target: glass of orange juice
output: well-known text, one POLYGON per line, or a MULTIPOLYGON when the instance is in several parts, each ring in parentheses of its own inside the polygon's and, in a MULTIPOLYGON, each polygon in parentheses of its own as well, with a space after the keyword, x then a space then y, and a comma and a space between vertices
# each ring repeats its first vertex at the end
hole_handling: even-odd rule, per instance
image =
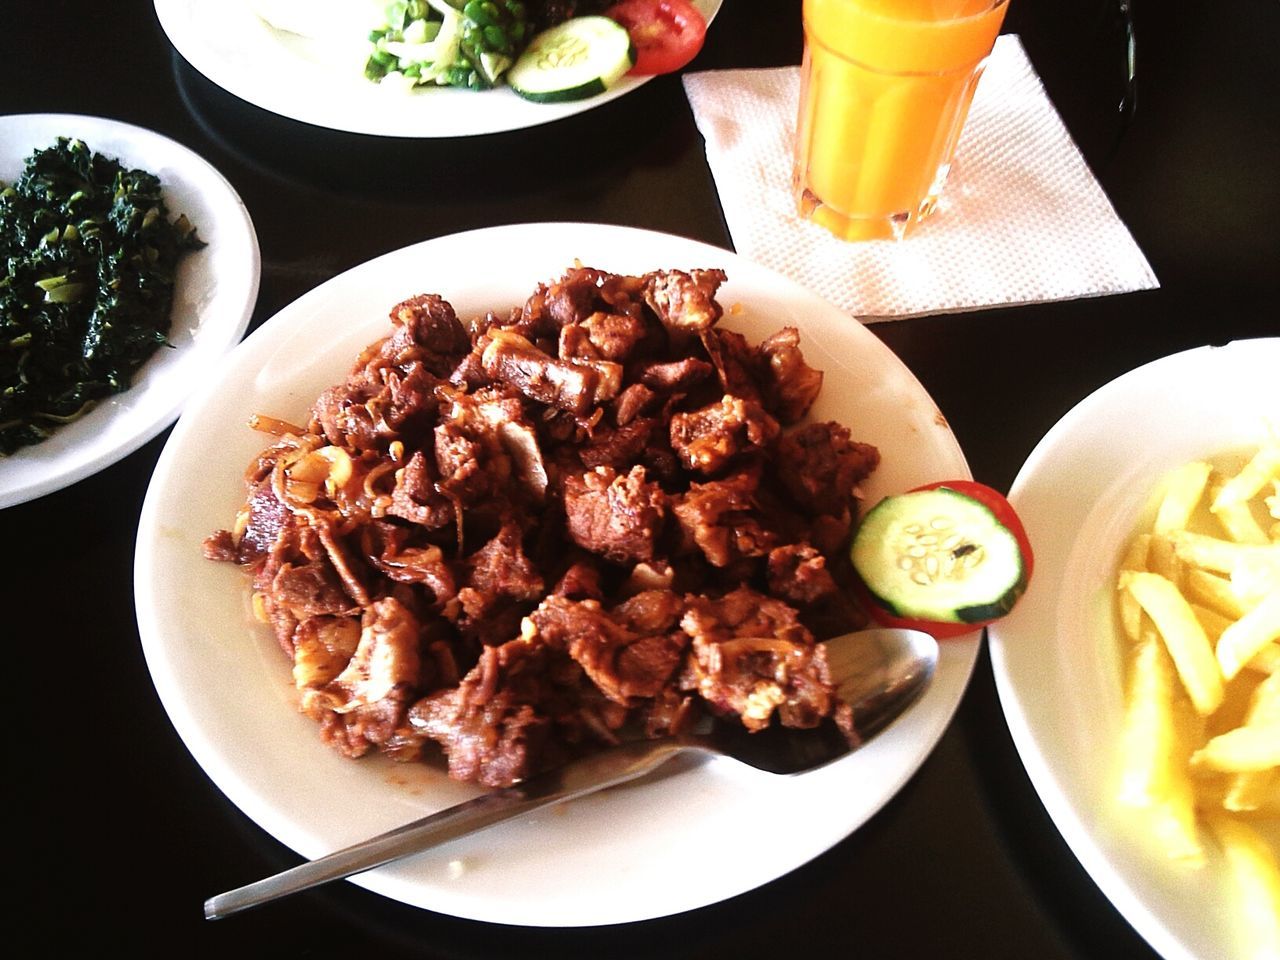
POLYGON ((1008 0, 803 0, 805 42, 793 185, 800 214, 845 239, 901 238, 932 211, 948 173, 968 109, 1005 14, 1008 0))

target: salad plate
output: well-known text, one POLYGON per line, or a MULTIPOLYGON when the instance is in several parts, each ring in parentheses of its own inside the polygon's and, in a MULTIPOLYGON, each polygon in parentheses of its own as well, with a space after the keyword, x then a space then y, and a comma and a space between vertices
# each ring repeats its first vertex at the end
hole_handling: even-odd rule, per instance
POLYGON ((128 168, 144 169, 158 176, 171 217, 186 214, 206 246, 187 255, 179 262, 168 348, 161 348, 135 373, 131 389, 103 400, 84 416, 56 430, 50 438, 0 458, 0 508, 28 501, 70 485, 114 463, 146 443, 174 421, 188 395, 244 335, 256 301, 260 274, 260 256, 253 222, 235 190, 217 170, 191 150, 157 133, 109 119, 65 113, 0 116, 0 182, 11 183, 21 175, 25 160, 37 150, 53 146, 60 135, 81 139, 93 152, 117 159, 128 168))
MULTIPOLYGON (((178 53, 209 80, 243 100, 282 116, 334 130, 391 137, 420 138, 458 137, 505 132, 544 124, 598 107, 638 88, 652 78, 627 75, 605 92, 590 98, 558 103, 536 103, 522 99, 505 86, 482 92, 439 87, 403 89, 366 80, 363 70, 369 49, 365 39, 367 27, 348 36, 326 26, 310 37, 275 28, 259 17, 247 0, 216 4, 194 0, 153 0, 160 23, 178 53)), ((710 23, 723 0, 692 0, 710 23)))
MULTIPOLYGON (((1202 869, 1183 868, 1150 841, 1140 812, 1128 814, 1117 805, 1121 735, 1125 704, 1122 636, 1114 610, 1115 577, 1122 552, 1145 518, 1149 525, 1152 494, 1171 470, 1188 462, 1248 451, 1280 428, 1280 404, 1273 381, 1280 366, 1280 337, 1195 349, 1153 361, 1108 383, 1068 412, 1037 445, 1013 483, 1009 496, 1036 548, 1036 576, 1011 616, 988 627, 991 657, 998 692, 1015 746, 1046 809, 1084 868, 1130 924, 1167 960, 1247 957, 1233 892, 1223 859, 1208 839, 1209 861, 1202 869)), ((1271 822, 1271 839, 1280 846, 1280 824, 1271 822)))
MULTIPOLYGON (((360 349, 386 332, 392 306, 417 293, 439 293, 465 319, 522 303, 538 283, 558 277, 576 261, 611 272, 640 273, 656 269, 723 268, 729 277, 717 296, 727 312, 721 323, 756 341, 786 325, 798 327, 805 358, 826 376, 811 418, 845 422, 855 438, 878 445, 883 462, 865 486, 866 503, 932 480, 970 477, 966 461, 945 419, 910 370, 861 323, 790 281, 720 248, 673 236, 617 226, 547 222, 490 228, 431 240, 375 258, 313 289, 257 329, 186 409, 160 458, 141 513, 135 565, 135 599, 143 648, 156 688, 177 731, 210 778, 250 819, 303 856, 311 859, 474 796, 479 788, 449 780, 443 768, 426 763, 400 764, 377 755, 352 762, 322 743, 315 724, 299 712, 288 662, 268 627, 254 619, 244 570, 202 558, 202 538, 230 524, 244 500, 243 470, 265 443, 246 423, 253 414, 303 421, 316 395, 343 379, 360 349)), ((527 926, 581 926, 638 921, 694 909, 746 892, 797 868, 849 835, 893 797, 929 754, 949 723, 970 677, 979 644, 978 632, 945 642, 935 680, 918 703, 868 746, 828 766, 789 778, 760 774, 731 761, 701 762, 493 828, 353 879, 355 883, 405 903, 460 917, 527 926), (742 843, 781 809, 806 811, 803 817, 787 817, 785 842, 742 843), (698 870, 672 869, 697 850, 698 870)))

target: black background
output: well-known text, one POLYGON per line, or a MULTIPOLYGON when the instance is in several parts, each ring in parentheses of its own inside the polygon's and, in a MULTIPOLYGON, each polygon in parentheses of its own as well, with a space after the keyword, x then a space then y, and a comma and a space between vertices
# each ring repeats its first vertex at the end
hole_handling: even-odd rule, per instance
MULTIPOLYGON (((801 869, 751 893, 682 916, 619 927, 543 931, 470 922, 409 908, 342 882, 217 924, 201 919, 204 897, 295 864, 299 858, 256 827, 213 787, 174 733, 151 684, 139 647, 132 600, 132 558, 138 511, 166 433, 121 462, 72 487, 0 513, 7 559, 1 576, 10 728, 7 783, 18 804, 5 845, 12 884, 7 927, 30 934, 43 954, 114 949, 147 955, 328 957, 365 948, 380 957, 767 957, 825 953, 884 958, 1141 958, 1154 956, 1083 872, 1044 812, 1012 747, 984 652, 954 724, 912 781, 864 828, 801 869)), ((1123 88, 1123 43, 1111 1, 1014 0, 1004 29, 1019 34, 1055 105, 1161 281, 1159 291, 877 324, 871 329, 908 363, 947 416, 978 479, 1005 490, 1040 437, 1077 402, 1107 381, 1149 360, 1198 345, 1276 333, 1280 142, 1275 103, 1280 7, 1272 0, 1137 3, 1138 109, 1124 134, 1117 107, 1123 88)), ((254 216, 264 263, 254 327, 319 282, 381 253, 431 237, 498 223, 571 219, 629 224, 731 246, 698 134, 678 77, 660 77, 634 93, 576 117, 526 131, 453 140, 387 140, 316 128, 260 111, 212 85, 175 54, 148 3, 9 1, 0 28, 0 112, 79 112, 122 120, 168 135, 201 154, 229 179, 254 216)), ((801 43, 799 0, 727 0, 691 70, 798 63, 801 43)), ((673 870, 715 869, 693 853, 673 870)))

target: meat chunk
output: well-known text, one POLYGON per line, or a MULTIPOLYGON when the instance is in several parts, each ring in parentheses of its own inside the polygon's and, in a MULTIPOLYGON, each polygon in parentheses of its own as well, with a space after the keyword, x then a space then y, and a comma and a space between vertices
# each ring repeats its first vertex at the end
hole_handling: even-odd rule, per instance
POLYGON ((640 383, 657 392, 665 394, 686 393, 713 373, 715 368, 709 363, 694 357, 687 357, 679 360, 647 363, 639 368, 638 377, 640 383))
POLYGON ((463 355, 470 351, 471 343, 466 331, 458 319, 452 306, 438 295, 424 293, 401 302, 391 309, 391 317, 397 328, 384 344, 382 350, 383 355, 402 361, 409 355, 422 361, 428 370, 438 377, 446 377, 457 364, 463 355))
POLYGON ((561 328, 559 340, 559 355, 562 359, 581 358, 622 362, 628 359, 636 348, 646 337, 648 329, 642 317, 625 314, 618 314, 596 311, 579 323, 570 324, 561 328))
POLYGON ((767 563, 767 582, 772 595, 797 605, 811 604, 832 597, 839 589, 831 573, 827 570, 825 557, 809 544, 791 544, 776 548, 769 553, 767 563))
POLYGON ((369 365, 357 369, 345 383, 323 392, 313 407, 309 429, 322 434, 330 444, 357 451, 383 449, 392 440, 406 436, 415 437, 420 430, 428 429, 438 404, 434 388, 439 381, 421 362, 413 361, 402 369, 375 358, 369 365))
POLYGON ((551 594, 573 600, 593 599, 598 601, 604 598, 604 590, 599 567, 587 561, 577 560, 570 564, 555 585, 551 594))
POLYGON ((798 619, 795 609, 743 586, 717 601, 702 597, 692 599, 681 625, 692 639, 691 654, 680 686, 695 691, 719 712, 736 714, 750 731, 766 728, 775 713, 784 726, 810 728, 835 711, 836 697, 824 653, 798 619))
MULTIPOLYGON (((298 624, 293 637, 293 679, 298 691, 323 690, 336 680, 355 655, 361 635, 360 619, 356 616, 344 617, 316 616, 298 624)), ((332 709, 332 700, 326 703, 326 709, 332 709)), ((305 712, 307 705, 304 695, 303 707, 305 712)))
POLYGON ((547 484, 547 473, 534 426, 524 417, 522 401, 495 390, 486 390, 473 395, 456 395, 435 428, 434 435, 436 467, 440 478, 439 487, 446 495, 464 504, 512 500, 522 493, 540 501, 547 484))
POLYGON ((322 434, 329 443, 358 451, 376 449, 387 439, 368 404, 386 388, 381 381, 362 370, 357 374, 352 376, 346 383, 332 387, 322 392, 313 406, 309 430, 322 434))
POLYGON ((484 369, 482 357, 482 351, 473 350, 462 357, 448 377, 449 383, 454 386, 473 391, 492 384, 492 379, 484 369))
POLYGON ((341 582, 330 565, 322 561, 313 561, 299 565, 286 562, 279 566, 271 582, 271 593, 276 605, 284 607, 296 620, 304 620, 310 617, 325 614, 338 614, 348 612, 352 609, 352 600, 345 592, 341 582))
POLYGON ((736 455, 749 450, 760 451, 766 448, 780 433, 779 425, 757 402, 726 394, 718 403, 687 413, 678 413, 671 417, 670 436, 671 445, 685 467, 708 475, 721 471, 736 455))
POLYGON ((456 596, 458 587, 455 575, 441 547, 434 544, 410 545, 410 529, 384 521, 378 521, 366 528, 363 543, 369 562, 388 578, 397 583, 420 584, 429 590, 432 604, 438 609, 456 596))
POLYGON ((475 667, 453 688, 430 695, 414 704, 408 712, 408 724, 422 735, 439 742, 447 754, 450 777, 493 787, 507 787, 537 772, 560 763, 592 744, 616 742, 615 731, 625 718, 625 710, 604 700, 564 649, 534 635, 484 649, 475 667))
POLYGON ((652 560, 666 512, 666 497, 658 485, 647 481, 644 467, 636 466, 622 476, 610 467, 599 467, 584 474, 567 477, 563 496, 569 538, 585 549, 618 563, 652 560))
POLYGON ((541 572, 524 551, 522 530, 511 520, 488 542, 464 561, 465 574, 457 594, 458 606, 447 611, 463 635, 487 645, 505 642, 516 635, 521 615, 545 592, 546 584, 541 572))
POLYGON ((616 400, 614 407, 614 419, 616 424, 621 427, 626 425, 640 416, 653 404, 656 394, 642 383, 633 383, 623 389, 616 400))
POLYGON ((851 508, 856 486, 874 470, 879 462, 879 451, 873 446, 852 440, 848 428, 834 422, 820 422, 806 425, 781 437, 777 445, 777 463, 786 466, 779 470, 781 481, 800 506, 814 513, 841 516, 851 508))
POLYGON ((493 379, 509 384, 533 400, 555 406, 584 417, 597 405, 617 396, 622 386, 622 368, 613 362, 575 359, 561 360, 550 356, 519 335, 504 330, 490 331, 490 338, 481 355, 483 370, 493 379))
POLYGON ((799 333, 794 327, 785 327, 760 343, 756 351, 760 362, 756 365, 761 375, 765 405, 781 424, 790 425, 798 422, 806 415, 821 390, 824 375, 806 363, 799 347, 799 333))
POLYGON ((620 471, 625 470, 641 461, 659 427, 659 421, 655 418, 640 418, 615 428, 603 427, 595 430, 590 440, 579 447, 579 456, 583 466, 590 468, 606 466, 620 471))
POLYGON ((238 548, 233 535, 230 531, 223 529, 214 532, 202 541, 202 553, 205 559, 224 562, 235 562, 238 557, 238 548))
POLYGON ((423 685, 419 638, 419 623, 409 610, 392 597, 373 602, 365 612, 356 649, 340 673, 326 681, 327 669, 341 657, 342 645, 349 642, 350 629, 331 628, 328 633, 316 632, 314 644, 307 634, 302 640, 302 669, 295 654, 295 681, 304 680, 301 704, 303 711, 320 720, 328 713, 342 716, 341 724, 332 720, 321 730, 327 741, 344 753, 363 752, 369 745, 384 742, 399 724, 406 709, 423 685))
POLYGON ((673 510, 686 542, 699 549, 714 567, 725 567, 741 558, 764 556, 776 545, 776 535, 764 525, 757 510, 756 495, 760 477, 760 470, 752 469, 739 472, 723 479, 700 484, 691 484, 688 491, 675 499, 673 510))
POLYGON ((446 752, 450 776, 461 781, 474 781, 490 787, 506 787, 518 782, 547 762, 545 755, 552 730, 551 720, 538 706, 551 695, 552 683, 546 678, 553 654, 545 645, 533 645, 520 640, 483 649, 479 662, 454 688, 436 693, 415 702, 408 712, 408 722, 417 732, 438 742, 446 752))
POLYGON ((395 688, 403 685, 414 691, 420 686, 421 661, 418 647, 419 623, 410 611, 396 599, 390 597, 372 602, 364 615, 359 643, 351 661, 333 683, 346 692, 345 701, 333 708, 339 712, 347 712, 357 705, 375 703, 390 695, 395 688))
POLYGON ((558 280, 548 284, 540 284, 524 305, 520 320, 521 328, 545 333, 572 324, 580 324, 593 313, 599 311, 639 316, 642 303, 642 282, 640 278, 612 274, 588 267, 572 267, 558 280))
POLYGON ((241 563, 248 563, 266 556, 274 545, 279 541, 286 526, 292 522, 289 509, 276 495, 269 478, 260 482, 249 496, 247 521, 237 547, 237 560, 241 563))
POLYGON ((685 605, 677 595, 668 591, 653 591, 635 596, 611 611, 606 611, 594 599, 578 602, 555 596, 549 597, 528 617, 538 637, 548 643, 564 647, 607 698, 619 704, 633 705, 636 699, 658 697, 679 665, 689 638, 676 626, 685 605))
POLYGON ((397 438, 416 438, 420 433, 429 430, 439 404, 437 385, 450 375, 472 347, 465 331, 448 303, 436 295, 422 295, 399 303, 390 313, 395 326, 391 335, 373 344, 360 355, 345 382, 323 392, 312 409, 311 426, 331 443, 359 450, 373 450, 397 438))
POLYGON ((736 332, 720 328, 703 332, 701 339, 720 380, 724 393, 756 402, 762 401, 763 394, 755 372, 757 357, 744 336, 736 332))
POLYGON ((545 589, 545 582, 538 568, 524 552, 522 531, 515 522, 507 522, 494 537, 467 559, 467 587, 489 596, 504 596, 516 600, 532 600, 541 596, 545 589))
POLYGON ((727 278, 723 270, 714 269, 685 272, 677 270, 651 272, 644 277, 644 295, 647 302, 673 337, 680 342, 711 328, 720 318, 723 312, 714 295, 727 278))
POLYGON ((572 268, 560 279, 544 289, 541 295, 541 304, 536 307, 526 303, 525 315, 544 311, 557 326, 561 327, 578 323, 594 312, 598 294, 598 284, 602 276, 599 272, 589 268, 572 268))
POLYGON ((452 500, 442 494, 436 484, 435 474, 421 450, 414 452, 405 466, 397 474, 387 513, 413 522, 430 529, 436 529, 447 525, 455 519, 455 508, 452 500))
MULTIPOLYGON (((377 396, 365 403, 381 436, 417 443, 428 434, 441 405, 436 388, 442 381, 428 370, 425 364, 415 361, 402 368, 392 368, 385 371, 382 377, 385 387, 377 396)), ((436 365, 438 370, 452 368, 453 359, 448 359, 436 365)))

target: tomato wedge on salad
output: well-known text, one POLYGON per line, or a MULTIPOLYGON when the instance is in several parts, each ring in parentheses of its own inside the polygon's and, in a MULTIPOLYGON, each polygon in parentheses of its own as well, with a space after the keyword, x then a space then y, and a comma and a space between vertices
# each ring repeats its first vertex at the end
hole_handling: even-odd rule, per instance
POLYGON ((1034 563, 1032 548, 1021 520, 1002 493, 975 481, 955 480, 929 484, 903 494, 884 498, 867 513, 856 532, 849 552, 858 577, 857 592, 871 617, 882 625, 923 630, 940 639, 971 632, 1008 614, 1028 587, 1034 563))
POLYGON ((629 73, 636 75, 652 75, 674 72, 691 62, 703 45, 707 23, 700 11, 688 0, 622 0, 606 10, 604 15, 622 25, 628 32, 637 51, 637 59, 629 73))

